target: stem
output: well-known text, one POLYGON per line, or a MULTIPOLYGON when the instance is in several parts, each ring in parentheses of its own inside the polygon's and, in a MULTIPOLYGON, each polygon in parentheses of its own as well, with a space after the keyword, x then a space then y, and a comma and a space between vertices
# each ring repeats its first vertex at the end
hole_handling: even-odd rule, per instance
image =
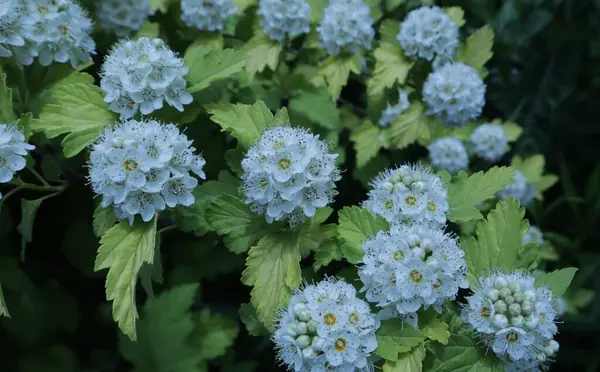
POLYGON ((35 191, 48 191, 60 193, 66 189, 67 185, 66 183, 59 186, 54 186, 50 185, 46 182, 47 186, 42 186, 23 182, 20 178, 16 178, 15 180, 11 182, 13 184, 23 189, 35 191))
POLYGON ((52 187, 35 169, 31 168, 30 169, 29 169, 31 172, 46 188, 52 187))
POLYGON ((12 189, 4 195, 0 201, 0 209, 5 201, 10 197, 22 189, 24 188, 20 186, 19 186, 12 189))
POLYGON ((177 228, 177 226, 175 225, 170 225, 168 226, 167 226, 158 230, 158 233, 161 234, 163 233, 177 228))

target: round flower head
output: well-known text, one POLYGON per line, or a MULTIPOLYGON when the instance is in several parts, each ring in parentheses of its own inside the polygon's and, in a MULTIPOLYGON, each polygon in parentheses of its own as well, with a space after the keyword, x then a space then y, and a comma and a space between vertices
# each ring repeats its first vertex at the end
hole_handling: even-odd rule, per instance
POLYGON ((485 85, 477 73, 475 69, 462 63, 449 63, 429 74, 423 87, 423 100, 427 107, 427 114, 432 115, 449 127, 457 127, 464 126, 468 122, 479 117, 485 103, 485 85))
POLYGON ((308 285, 294 292, 287 307, 280 312, 272 339, 276 347, 277 359, 291 371, 301 372, 310 371, 373 371, 373 365, 367 360, 377 346, 375 332, 381 325, 371 312, 368 303, 357 298, 355 288, 341 280, 327 278, 315 285, 308 285))
POLYGON ((24 34, 29 25, 27 24, 25 16, 26 12, 26 7, 22 4, 20 0, 0 0, 0 57, 9 57, 13 55, 10 49, 11 46, 16 47, 20 47, 25 45, 25 41, 24 34))
POLYGON ((388 103, 386 108, 383 112, 381 117, 378 122, 381 127, 389 127, 397 117, 399 117, 410 105, 407 92, 403 91, 402 89, 398 89, 399 100, 397 104, 393 106, 388 103))
POLYGON ((441 179, 432 173, 430 169, 418 165, 412 166, 404 165, 398 168, 384 170, 371 181, 372 190, 368 194, 368 199, 363 202, 363 207, 373 214, 382 216, 390 222, 425 222, 441 226, 446 224, 446 213, 449 208, 447 197, 447 191, 441 179))
POLYGON ((291 39, 301 34, 310 32, 310 22, 311 8, 306 0, 260 0, 258 12, 260 16, 260 22, 265 34, 267 34, 271 40, 282 41, 287 37, 291 39))
MULTIPOLYGON (((0 184, 7 183, 11 181, 15 173, 23 169, 26 165, 25 157, 28 151, 32 150, 36 147, 25 142, 25 138, 23 134, 16 125, 10 124, 0 124, 0 184)), ((2 195, 0 192, 0 199, 2 199, 2 195)))
POLYGON ((444 170, 450 173, 454 173, 468 168, 468 157, 466 149, 461 140, 453 137, 443 137, 434 141, 428 146, 429 154, 429 158, 434 167, 440 170, 444 170))
POLYGON ((136 215, 140 215, 145 222, 150 221, 156 212, 179 205, 188 206, 194 203, 193 189, 197 186, 198 180, 191 175, 191 172, 204 180, 205 175, 202 169, 206 162, 201 155, 194 155, 195 148, 191 146, 192 142, 173 124, 162 124, 153 120, 146 121, 126 120, 115 125, 114 129, 106 129, 90 150, 89 173, 89 180, 95 193, 102 196, 102 207, 113 207, 118 218, 127 218, 132 223, 136 215))
POLYGON ((372 41, 374 37, 373 20, 371 16, 369 7, 361 0, 331 0, 328 6, 325 8, 321 22, 317 29, 322 44, 328 51, 329 55, 337 55, 343 52, 354 53, 359 53, 362 48, 370 50, 372 41))
POLYGON ((363 243, 362 247, 365 253, 359 268, 359 277, 363 284, 362 292, 366 292, 366 299, 381 308, 380 317, 384 319, 395 317, 400 317, 416 328, 418 320, 416 312, 420 309, 426 309, 431 306, 439 312, 446 301, 455 299, 459 288, 467 288, 466 273, 466 264, 463 258, 464 252, 459 249, 457 239, 443 232, 441 228, 420 224, 409 225, 401 223, 392 225, 390 233, 379 232, 376 237, 363 243))
POLYGON ((472 152, 477 156, 490 162, 494 162, 500 159, 506 153, 508 145, 508 140, 502 126, 496 124, 486 123, 477 127, 471 135, 470 140, 470 147, 472 152))
POLYGON ((95 43, 90 36, 93 26, 86 11, 77 4, 70 0, 53 1, 47 0, 21 0, 22 13, 21 28, 14 31, 20 34, 24 41, 19 47, 15 48, 15 53, 20 62, 25 65, 30 65, 36 58, 42 66, 48 66, 54 62, 70 62, 73 67, 77 67, 81 63, 91 60, 91 55, 95 53, 95 43))
POLYGON ((258 214, 264 214, 267 222, 286 221, 292 228, 303 222, 305 217, 313 217, 317 209, 330 204, 337 193, 335 184, 340 178, 340 174, 335 165, 336 154, 331 154, 328 145, 304 129, 283 126, 267 129, 256 144, 249 149, 241 164, 245 172, 242 178, 247 203, 251 205, 251 209, 258 214))
POLYGON ((440 66, 453 60, 458 44, 458 27, 443 10, 436 6, 431 7, 421 7, 410 12, 406 18, 401 24, 397 39, 401 45, 406 55, 413 58, 420 58, 430 61, 434 60, 434 66, 440 66))
POLYGON ((139 30, 147 17, 152 14, 150 4, 148 0, 100 0, 96 5, 98 21, 101 27, 105 30, 112 33, 121 38, 130 36, 139 30))
POLYGON ((203 31, 222 31, 226 20, 237 12, 237 6, 233 0, 181 0, 181 20, 188 26, 203 31))
POLYGON ((183 77, 189 71, 183 64, 183 60, 175 55, 161 39, 150 39, 145 36, 134 41, 122 41, 114 47, 106 58, 101 70, 101 78, 100 85, 105 94, 105 101, 110 104, 109 109, 120 114, 123 118, 129 118, 135 115, 139 110, 143 115, 147 115, 163 107, 163 101, 174 107, 179 111, 183 111, 183 106, 192 102, 192 97, 185 89, 186 83, 183 77))
POLYGON ((522 241, 522 246, 531 242, 535 243, 541 246, 544 242, 543 234, 540 229, 535 226, 530 226, 525 235, 523 236, 522 241))
POLYGON ((494 351, 497 356, 517 370, 526 366, 538 366, 546 361, 558 351, 558 344, 553 338, 557 331, 557 327, 555 323, 556 313, 553 304, 553 297, 551 291, 545 287, 534 287, 535 278, 529 274, 517 272, 507 274, 495 272, 488 276, 480 278, 472 296, 468 297, 462 315, 464 320, 487 347, 494 351))
POLYGON ((524 175, 519 171, 515 169, 515 175, 512 183, 506 186, 501 190, 497 192, 497 198, 504 200, 510 197, 512 197, 520 201, 521 206, 526 206, 534 199, 535 193, 534 185, 528 182, 524 175))

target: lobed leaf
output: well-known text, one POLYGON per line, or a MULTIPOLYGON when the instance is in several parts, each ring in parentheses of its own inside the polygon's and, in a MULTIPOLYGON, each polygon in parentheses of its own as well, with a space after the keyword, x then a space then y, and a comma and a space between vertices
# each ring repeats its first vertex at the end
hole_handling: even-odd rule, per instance
POLYGON ((371 215, 367 210, 354 206, 346 207, 339 211, 339 220, 338 231, 342 244, 341 248, 343 256, 351 263, 356 264, 361 260, 364 254, 362 247, 362 243, 371 237, 373 237, 380 231, 385 231, 389 230, 389 223, 383 217, 371 215))

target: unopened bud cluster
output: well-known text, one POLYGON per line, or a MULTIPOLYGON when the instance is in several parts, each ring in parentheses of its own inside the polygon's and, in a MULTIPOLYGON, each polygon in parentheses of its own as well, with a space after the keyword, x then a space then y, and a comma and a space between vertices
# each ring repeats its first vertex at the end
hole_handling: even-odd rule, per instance
POLYGON ((181 0, 181 19, 187 26, 195 28, 202 31, 222 31, 228 18, 234 16, 238 8, 233 0, 181 0))
POLYGON ((324 11, 322 20, 317 29, 322 44, 327 50, 330 55, 337 55, 341 53, 358 53, 363 49, 370 49, 375 33, 373 29, 373 20, 371 16, 369 6, 365 4, 363 0, 332 0, 324 11))
POLYGON ((147 17, 152 14, 149 0, 100 0, 96 6, 99 25, 105 30, 112 33, 121 38, 130 36, 139 30, 147 17))
POLYGON ((504 129, 499 124, 486 123, 477 127, 471 135, 470 138, 470 148, 474 155, 490 162, 498 161, 508 150, 508 140, 504 129))
POLYGON ((259 5, 258 13, 260 17, 260 22, 264 32, 271 40, 282 41, 287 37, 291 39, 299 35, 310 32, 310 25, 311 7, 306 0, 260 0, 259 5))
MULTIPOLYGON (((10 182, 13 178, 15 173, 25 168, 26 164, 25 156, 27 155, 28 151, 32 150, 36 147, 25 142, 25 137, 15 124, 0 124, 0 184, 10 182)), ((2 195, 0 192, 0 199, 2 199, 2 195)))
POLYGON ((456 173, 461 170, 467 169, 469 160, 466 148, 460 139, 453 137, 441 137, 432 142, 428 147, 429 153, 429 158, 432 165, 439 170, 444 170, 450 173, 456 173))
POLYGON ((338 370, 343 371, 372 370, 373 366, 367 359, 377 347, 375 332, 379 327, 379 322, 371 312, 368 303, 357 298, 355 288, 347 283, 328 278, 315 285, 308 285, 303 289, 295 291, 287 307, 280 313, 273 339, 276 345, 278 360, 293 372, 338 370))

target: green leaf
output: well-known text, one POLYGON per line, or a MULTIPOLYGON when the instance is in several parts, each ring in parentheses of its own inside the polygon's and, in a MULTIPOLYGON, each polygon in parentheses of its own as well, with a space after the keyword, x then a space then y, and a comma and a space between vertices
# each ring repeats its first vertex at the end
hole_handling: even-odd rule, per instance
POLYGON ((497 204, 496 208, 490 212, 485 220, 479 223, 476 229, 477 240, 475 245, 472 237, 463 240, 462 248, 465 252, 465 257, 469 270, 469 275, 477 277, 488 275, 491 270, 513 270, 517 268, 518 258, 518 251, 521 246, 521 223, 525 212, 517 200, 511 198, 497 204))
POLYGON ((299 246, 303 256, 307 255, 310 251, 317 251, 324 242, 337 237, 337 224, 329 224, 325 225, 321 224, 332 214, 333 209, 329 207, 318 208, 316 215, 304 222, 298 231, 293 233, 297 236, 299 246))
POLYGON ((535 184, 535 197, 540 200, 543 200, 543 192, 552 186, 559 180, 555 175, 548 174, 544 175, 545 159, 543 155, 537 154, 524 159, 518 156, 513 157, 511 164, 512 167, 518 170, 524 175, 528 182, 535 184))
POLYGON ((208 87, 214 81, 225 79, 241 71, 244 67, 246 63, 246 55, 239 51, 233 49, 217 50, 213 50, 207 53, 205 49, 200 46, 192 46, 186 52, 184 59, 184 65, 188 67, 189 71, 185 78, 187 85, 187 90, 191 93, 198 92, 208 87))
POLYGON ((408 352, 400 353, 397 361, 393 362, 386 362, 383 366, 383 372, 421 372, 423 369, 423 361, 426 355, 426 351, 423 344, 419 344, 419 345, 413 348, 408 352))
POLYGON ((326 80, 330 96, 336 101, 339 97, 342 89, 347 83, 351 72, 356 74, 360 74, 362 66, 359 56, 355 54, 348 56, 331 56, 318 65, 319 72, 326 80))
POLYGON ((113 208, 103 208, 99 205, 94 209, 93 220, 93 230, 96 237, 101 237, 107 231, 114 226, 117 221, 113 208))
POLYGON ((255 215, 244 202, 243 200, 235 196, 226 194, 219 197, 210 204, 206 213, 206 218, 211 227, 220 235, 223 236, 224 242, 228 249, 235 253, 242 253, 246 251, 270 230, 263 216, 255 215))
POLYGON ((113 318, 118 323, 119 327, 130 339, 135 341, 137 337, 135 323, 138 316, 135 303, 136 287, 139 270, 144 262, 150 264, 154 263, 154 256, 156 240, 156 231, 157 218, 147 223, 135 222, 132 226, 127 221, 123 221, 111 228, 102 236, 95 264, 94 271, 109 269, 106 282, 106 292, 107 300, 113 301, 113 318))
POLYGON ((372 76, 367 82, 367 90, 370 97, 383 93, 386 88, 392 88, 395 84, 403 85, 414 62, 407 58, 404 54, 397 41, 395 39, 393 43, 383 42, 380 45, 374 52, 374 56, 376 61, 372 76))
POLYGON ((143 37, 152 38, 150 39, 158 38, 159 36, 159 24, 157 23, 146 20, 147 21, 144 21, 141 27, 132 39, 137 39, 143 37))
POLYGON ((194 314, 193 319, 196 325, 196 329, 192 337, 198 346, 200 357, 204 360, 211 360, 224 355, 230 346, 232 346, 238 334, 238 327, 236 322, 232 319, 217 313, 212 313, 206 308, 201 311, 194 314))
POLYGON ((499 167, 495 166, 486 172, 480 171, 468 177, 466 173, 462 171, 456 176, 452 180, 448 187, 448 201, 451 208, 447 214, 449 220, 455 222, 466 222, 483 217, 475 205, 488 199, 494 197, 496 193, 504 187, 512 182, 514 175, 514 170, 508 167, 499 167))
POLYGON ((349 262, 355 264, 362 259, 364 252, 362 248, 362 243, 370 238, 375 236, 380 231, 388 231, 390 227, 389 224, 383 217, 371 215, 367 210, 354 206, 349 207, 344 207, 339 213, 339 222, 338 231, 342 245, 341 249, 344 256, 349 262))
POLYGON ((341 124, 339 111, 337 110, 336 103, 331 100, 331 98, 326 91, 320 91, 316 92, 302 92, 289 101, 289 111, 297 113, 329 130, 339 130, 341 124))
POLYGON ((479 74, 485 76, 485 73, 482 74, 484 66, 491 58, 493 54, 492 50, 494 39, 494 33, 492 29, 488 24, 479 29, 468 38, 465 46, 457 52, 456 60, 464 63, 473 67, 481 73, 479 74))
POLYGON ((322 267, 326 266, 333 261, 340 261, 343 257, 341 247, 338 241, 334 240, 329 240, 319 247, 314 256, 314 260, 313 267, 316 272, 322 267))
POLYGON ((522 127, 520 126, 516 123, 511 121, 508 121, 501 124, 507 138, 508 142, 513 142, 517 140, 521 135, 523 131, 522 127))
POLYGON ((269 332, 261 322, 258 318, 255 307, 250 304, 245 303, 240 306, 239 313, 241 320, 244 324, 250 335, 257 336, 264 336, 269 334, 269 332))
POLYGON ((414 347, 418 345, 426 339, 426 336, 421 332, 399 319, 393 319, 389 320, 381 321, 381 326, 376 333, 376 335, 378 346, 374 353, 389 361, 398 361, 400 353, 408 352, 414 347))
POLYGON ((16 119, 15 114, 13 110, 12 93, 12 89, 8 88, 6 83, 7 75, 3 73, 0 76, 0 123, 11 123, 16 119))
POLYGON ((38 210, 42 202, 48 197, 43 197, 38 199, 32 200, 21 199, 21 206, 22 216, 20 224, 17 227, 17 229, 23 238, 25 242, 30 243, 32 242, 32 233, 34 225, 35 218, 38 210))
POLYGON ((116 115, 108 110, 108 106, 104 101, 101 89, 95 85, 78 84, 58 85, 51 91, 55 103, 44 106, 38 119, 33 121, 31 129, 35 132, 44 132, 48 138, 54 138, 60 135, 68 133, 62 141, 65 157, 73 157, 87 147, 107 125, 112 125, 115 121, 116 115))
POLYGON ((120 338, 119 347, 122 354, 134 367, 133 372, 199 372, 204 370, 199 366, 202 360, 202 354, 198 352, 198 347, 191 342, 191 338, 195 335, 195 323, 190 308, 198 291, 198 284, 190 284, 176 287, 164 292, 159 296, 148 300, 144 307, 142 317, 138 323, 138 342, 134 342, 124 337, 120 338))
POLYGON ((486 353, 485 348, 479 347, 472 338, 464 335, 452 335, 449 340, 448 345, 442 345, 438 343, 426 343, 429 354, 425 360, 424 365, 426 371, 437 372, 504 372, 504 364, 492 353, 486 353))
POLYGON ((10 314, 5 301, 3 293, 1 283, 0 285, 0 316, 2 316, 10 318, 10 314))
POLYGON ((247 55, 247 61, 245 65, 246 70, 252 78, 256 73, 260 73, 264 71, 267 66, 272 71, 276 70, 283 47, 282 43, 276 42, 272 40, 265 34, 258 34, 253 37, 246 43, 241 51, 247 55))
POLYGON ((449 325, 445 322, 441 320, 436 312, 431 311, 427 311, 424 315, 419 315, 419 330, 429 338, 429 339, 437 341, 443 344, 447 344, 450 336, 449 325))
POLYGON ((242 274, 242 283, 253 287, 251 293, 251 302, 257 310, 258 317, 270 330, 273 326, 276 313, 290 298, 293 290, 301 284, 301 274, 300 263, 301 257, 297 241, 292 234, 283 232, 266 235, 257 244, 250 249, 246 263, 247 267, 242 274))
POLYGON ((367 163, 377 155, 385 143, 385 139, 383 135, 383 131, 379 127, 374 125, 369 121, 365 121, 361 126, 354 130, 350 136, 350 140, 354 142, 354 148, 356 152, 357 163, 357 167, 360 168, 364 167, 367 163))
POLYGON ((567 290, 574 276, 578 269, 573 267, 569 267, 542 274, 536 278, 535 285, 539 287, 544 286, 548 287, 552 292, 555 297, 561 297, 567 290))
POLYGON ((323 13, 328 4, 328 0, 307 0, 308 4, 310 5, 311 11, 311 17, 310 19, 311 23, 315 23, 320 21, 322 18, 323 13))
POLYGON ((394 120, 391 126, 391 143, 393 148, 400 149, 404 148, 418 141, 426 141, 431 137, 432 127, 437 124, 434 119, 426 115, 424 106, 421 102, 417 101, 411 103, 411 106, 403 113, 394 120))
POLYGON ((243 12, 243 11, 252 5, 254 5, 259 0, 234 0, 235 3, 238 7, 238 14, 244 13, 243 12))
POLYGON ((158 10, 159 10, 163 13, 167 13, 169 6, 175 1, 173 0, 149 0, 150 4, 151 11, 154 12, 158 10))
POLYGON ((457 6, 453 6, 453 7, 444 8, 444 10, 448 15, 453 22, 459 27, 463 26, 465 24, 464 13, 463 9, 462 8, 457 6))
POLYGON ((277 124, 272 113, 263 101, 257 101, 254 105, 236 104, 211 104, 205 105, 207 112, 211 115, 210 119, 221 126, 222 131, 230 132, 232 136, 236 138, 240 144, 246 147, 253 145, 260 137, 264 129, 268 128, 277 124))

